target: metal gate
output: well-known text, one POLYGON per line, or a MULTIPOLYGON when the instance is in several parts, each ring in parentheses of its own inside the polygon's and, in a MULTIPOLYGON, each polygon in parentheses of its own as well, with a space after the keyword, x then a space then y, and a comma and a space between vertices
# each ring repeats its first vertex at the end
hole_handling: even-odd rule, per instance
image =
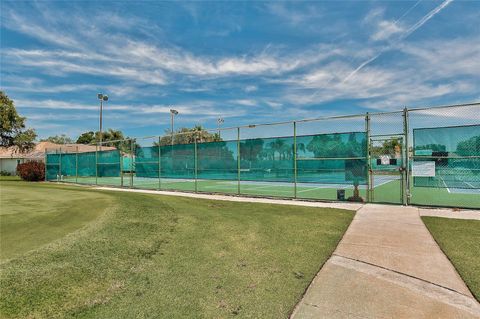
POLYGON ((406 178, 405 159, 406 155, 405 150, 404 136, 400 135, 394 135, 390 136, 383 136, 371 137, 369 146, 370 154, 370 181, 369 186, 370 202, 400 204, 405 204, 406 196, 405 192, 406 178))

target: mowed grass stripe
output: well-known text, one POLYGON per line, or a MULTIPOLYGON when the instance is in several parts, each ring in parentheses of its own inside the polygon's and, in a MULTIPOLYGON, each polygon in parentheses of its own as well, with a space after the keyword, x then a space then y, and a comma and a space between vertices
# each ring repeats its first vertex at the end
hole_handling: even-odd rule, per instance
POLYGON ((38 184, 17 182, 8 184, 1 183, 0 238, 0 262, 14 257, 47 244, 85 226, 104 212, 107 207, 113 205, 113 197, 105 194, 79 190, 73 190, 63 189, 52 184, 52 188, 38 187, 38 184))
POLYGON ((480 301, 480 220, 474 220, 453 219, 437 217, 430 217, 424 216, 422 219, 438 244, 451 261, 465 282, 472 292, 476 299, 480 301))
MULTIPOLYGON (((21 196, 27 197, 39 191, 48 193, 52 196, 63 196, 65 191, 81 193, 74 196, 90 193, 108 196, 113 202, 100 218, 92 220, 88 227, 56 240, 54 244, 44 246, 1 264, 0 283, 3 291, 0 300, 0 318, 62 318, 66 317, 85 318, 119 318, 142 317, 177 318, 223 318, 233 316, 244 318, 287 318, 318 270, 331 254, 351 221, 354 213, 344 210, 261 204, 228 202, 122 192, 90 191, 75 187, 41 183, 28 185, 21 196)), ((2 188, 16 187, 14 182, 2 182, 2 188)), ((87 201, 89 207, 94 208, 96 201, 87 201)), ((27 183, 15 182, 24 187, 27 183)), ((35 212, 35 204, 29 210, 35 212)))

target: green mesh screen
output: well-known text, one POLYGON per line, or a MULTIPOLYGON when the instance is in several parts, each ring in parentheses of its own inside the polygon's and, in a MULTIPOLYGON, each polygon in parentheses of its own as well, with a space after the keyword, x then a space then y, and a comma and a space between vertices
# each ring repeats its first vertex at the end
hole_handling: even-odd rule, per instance
POLYGON ((351 133, 339 133, 302 136, 297 136, 297 181, 302 183, 350 184, 357 182, 360 184, 367 184, 366 156, 367 156, 366 132, 353 132, 351 133))
POLYGON ((145 147, 139 147, 137 146, 135 150, 135 171, 137 177, 141 177, 158 178, 159 176, 159 146, 145 147))
POLYGON ((132 162, 133 164, 132 157, 131 159, 129 154, 128 157, 124 156, 122 158, 122 169, 124 172, 128 172, 132 171, 133 167, 132 162))
POLYGON ((222 141, 220 142, 215 142, 201 143, 197 144, 197 177, 200 179, 212 179, 235 180, 238 178, 237 145, 237 141, 222 141))
POLYGON ((61 154, 61 166, 60 164, 61 170, 61 174, 63 177, 67 177, 76 176, 76 154, 61 154))
POLYGON ((57 180, 59 175, 60 175, 60 155, 58 154, 47 154, 46 157, 46 180, 57 180))
POLYGON ((87 177, 96 176, 96 156, 95 152, 87 152, 83 153, 78 153, 78 176, 83 177, 87 177))
POLYGON ((414 186, 421 187, 457 188, 474 189, 480 189, 480 125, 473 125, 469 126, 432 128, 422 129, 414 129, 414 161, 419 161, 423 162, 427 161, 435 163, 435 176, 429 177, 414 176, 414 186))
POLYGON ((269 181, 294 182, 294 156, 293 137, 279 137, 277 138, 264 138, 248 139, 240 141, 240 179, 243 181, 269 181))
POLYGON ((98 177, 120 177, 120 164, 121 166, 120 152, 117 150, 109 150, 107 151, 98 151, 97 158, 97 170, 98 177))
POLYGON ((161 146, 161 177, 164 178, 193 179, 195 176, 195 144, 177 144, 175 145, 169 145, 161 146))

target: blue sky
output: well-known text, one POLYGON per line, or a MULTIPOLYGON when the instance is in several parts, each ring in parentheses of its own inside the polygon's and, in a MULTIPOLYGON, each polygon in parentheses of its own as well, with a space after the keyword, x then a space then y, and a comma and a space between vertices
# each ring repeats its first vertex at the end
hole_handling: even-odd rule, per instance
POLYGON ((27 117, 29 126, 36 128, 40 137, 64 133, 74 137, 87 130, 96 130, 98 126, 98 103, 96 93, 103 92, 111 97, 105 108, 104 127, 120 129, 130 136, 160 135, 169 125, 170 104, 179 110, 178 125, 215 127, 217 116, 225 118, 224 126, 263 122, 269 122, 372 111, 398 110, 404 106, 419 106, 480 101, 480 1, 423 1, 277 2, 209 2, 19 1, 1 0, 1 87, 15 102, 20 112, 27 117))

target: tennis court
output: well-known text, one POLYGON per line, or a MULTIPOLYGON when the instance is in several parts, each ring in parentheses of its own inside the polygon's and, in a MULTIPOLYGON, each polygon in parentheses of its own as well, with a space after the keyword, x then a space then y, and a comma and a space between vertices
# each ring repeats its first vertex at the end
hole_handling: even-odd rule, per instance
POLYGON ((189 131, 167 135, 108 142, 96 146, 96 152, 66 152, 58 151, 46 153, 46 180, 85 184, 147 189, 320 200, 348 200, 358 194, 357 200, 378 203, 409 204, 471 208, 480 208, 480 105, 468 105, 373 113, 266 124, 248 125, 220 130, 189 131))
MULTIPOLYGON (((156 178, 124 176, 122 181, 121 177, 77 177, 64 177, 60 180, 65 182, 94 185, 117 186, 130 187, 144 189, 187 191, 194 191, 210 193, 241 194, 255 196, 266 196, 291 198, 295 197, 295 187, 294 183, 278 182, 239 181, 225 180, 207 180, 156 178)), ((345 190, 345 197, 347 198, 353 195, 354 186, 349 184, 321 183, 297 183, 296 190, 297 198, 332 200, 337 200, 337 190, 341 189, 345 190)), ((377 196, 383 198, 392 193, 389 190, 392 186, 398 189, 399 183, 399 177, 395 176, 390 176, 380 175, 375 178, 373 187, 377 196)), ((367 185, 359 185, 360 194, 365 198, 367 185)), ((396 200, 400 202, 400 195, 399 193, 396 200)))

